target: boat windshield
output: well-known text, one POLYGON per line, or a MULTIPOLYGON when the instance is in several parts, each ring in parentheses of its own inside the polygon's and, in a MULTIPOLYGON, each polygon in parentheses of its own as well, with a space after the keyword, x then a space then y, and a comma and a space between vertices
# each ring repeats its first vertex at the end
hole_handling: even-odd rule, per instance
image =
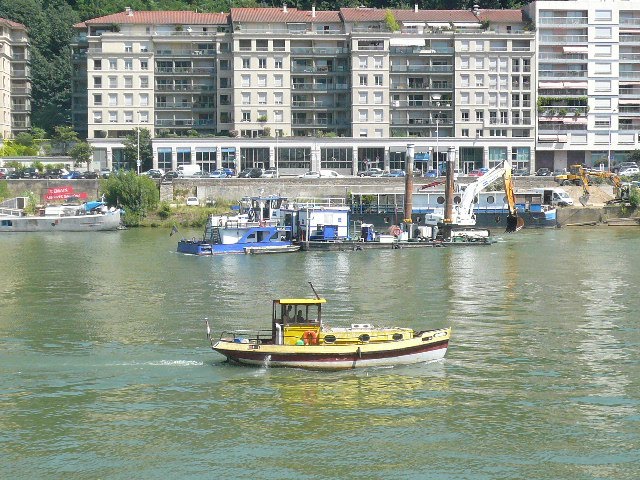
POLYGON ((303 300, 296 301, 294 298, 290 301, 275 300, 273 312, 275 322, 283 325, 302 324, 316 325, 321 323, 321 304, 325 300, 310 302, 303 300))

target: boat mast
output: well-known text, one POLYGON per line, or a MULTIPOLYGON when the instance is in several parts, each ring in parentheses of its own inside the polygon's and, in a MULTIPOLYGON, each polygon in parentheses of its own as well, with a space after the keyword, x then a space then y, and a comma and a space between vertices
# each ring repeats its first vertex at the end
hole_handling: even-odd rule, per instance
POLYGON ((312 283, 312 282, 308 281, 310 282, 308 282, 315 295, 318 300, 320 300, 320 298, 317 292, 312 283))

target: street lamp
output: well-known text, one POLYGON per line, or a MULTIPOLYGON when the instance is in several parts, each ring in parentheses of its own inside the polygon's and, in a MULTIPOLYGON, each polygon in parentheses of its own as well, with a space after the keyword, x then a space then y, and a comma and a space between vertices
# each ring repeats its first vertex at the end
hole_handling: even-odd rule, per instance
POLYGON ((141 161, 140 158, 140 127, 141 123, 140 116, 140 111, 137 112, 138 118, 137 139, 137 173, 139 176, 140 172, 141 161))
POLYGON ((278 154, 279 140, 278 142, 279 136, 279 131, 277 128, 275 131, 276 144, 275 153, 275 161, 276 177, 279 177, 279 167, 278 154))

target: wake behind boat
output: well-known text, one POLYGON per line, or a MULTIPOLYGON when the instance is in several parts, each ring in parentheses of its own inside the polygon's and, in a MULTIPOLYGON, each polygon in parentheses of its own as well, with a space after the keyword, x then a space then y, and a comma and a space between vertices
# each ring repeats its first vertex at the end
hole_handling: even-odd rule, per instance
POLYGON ((358 323, 345 327, 331 327, 324 323, 321 306, 327 302, 316 294, 316 298, 287 298, 273 300, 271 329, 253 332, 246 330, 222 333, 218 341, 213 342, 208 321, 206 321, 207 335, 213 350, 222 354, 231 362, 255 366, 292 367, 326 370, 335 370, 377 366, 390 366, 434 361, 444 358, 452 332, 450 328, 431 329, 416 331, 410 328, 396 327, 377 327, 368 323, 358 323))

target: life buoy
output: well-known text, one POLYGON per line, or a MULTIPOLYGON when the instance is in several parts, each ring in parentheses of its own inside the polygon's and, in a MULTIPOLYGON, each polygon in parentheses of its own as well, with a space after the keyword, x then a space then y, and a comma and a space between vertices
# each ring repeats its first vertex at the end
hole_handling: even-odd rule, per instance
POLYGON ((259 227, 264 227, 266 226, 266 222, 264 220, 260 220, 259 223, 259 227))
POLYGON ((400 236, 402 232, 401 228, 398 226, 395 226, 391 227, 391 234, 395 236, 400 236))
POLYGON ((318 343, 318 335, 316 331, 309 330, 304 332, 303 337, 303 338, 305 345, 317 345, 318 343))

